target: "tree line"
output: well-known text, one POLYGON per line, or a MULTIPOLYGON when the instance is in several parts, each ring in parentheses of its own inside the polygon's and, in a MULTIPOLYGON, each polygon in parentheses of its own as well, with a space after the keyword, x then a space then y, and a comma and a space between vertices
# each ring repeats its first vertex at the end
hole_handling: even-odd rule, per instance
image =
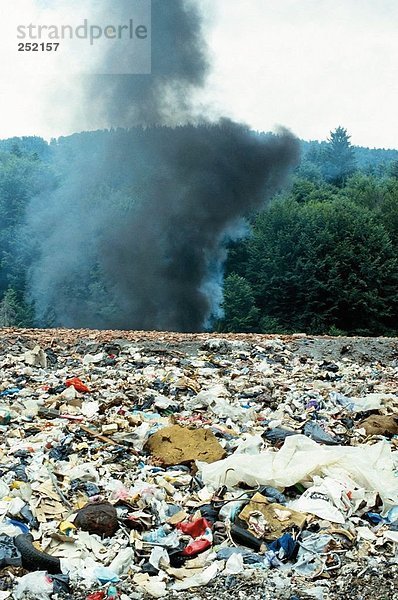
MULTIPOLYGON (((354 147, 346 130, 338 126, 324 142, 302 142, 302 159, 287 189, 276 195, 268 206, 251 217, 248 236, 230 243, 224 281, 224 317, 213 324, 217 331, 286 333, 301 331, 315 334, 398 335, 398 151, 354 147)), ((24 251, 28 234, 23 228, 24 216, 33 198, 43 195, 50 197, 62 178, 62 162, 67 163, 74 146, 74 136, 49 143, 37 137, 16 138, 0 141, 0 326, 35 326, 34 309, 27 292, 29 257, 24 251)), ((123 171, 108 184, 114 190, 125 185, 123 171)), ((95 148, 97 132, 84 134, 87 148, 95 148)), ((148 135, 142 130, 136 131, 137 136, 148 135)), ((119 201, 122 205, 130 199, 122 197, 119 201)), ((94 272, 90 285, 96 285, 94 272)))
POLYGON ((325 143, 305 143, 302 163, 295 172, 290 189, 277 196, 269 207, 252 218, 252 235, 231 245, 227 265, 224 292, 224 317, 216 326, 221 331, 239 331, 288 333, 300 331, 315 334, 396 335, 398 331, 398 158, 396 151, 355 149, 345 128, 337 127, 325 143))

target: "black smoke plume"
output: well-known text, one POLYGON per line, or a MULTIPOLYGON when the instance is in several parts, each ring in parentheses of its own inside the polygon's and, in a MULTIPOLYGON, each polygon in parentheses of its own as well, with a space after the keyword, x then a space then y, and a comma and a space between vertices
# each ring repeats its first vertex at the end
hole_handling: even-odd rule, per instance
MULTIPOLYGON (((198 88, 204 85, 209 67, 205 37, 197 3, 191 0, 152 0, 151 52, 152 68, 150 75, 99 75, 91 77, 84 82, 85 108, 90 114, 94 110, 97 118, 109 126, 130 127, 134 125, 156 125, 192 121, 191 94, 198 88)), ((133 65, 136 60, 134 45, 119 43, 103 60, 103 64, 98 66, 99 71, 103 68, 104 72, 114 69, 116 65, 133 65)), ((130 0, 112 0, 112 17, 115 22, 127 23, 132 14, 130 0)), ((109 14, 109 0, 102 0, 105 14, 109 14)))
MULTIPOLYGON (((125 129, 86 133, 60 139, 56 145, 54 162, 60 181, 57 188, 36 199, 28 213, 29 238, 34 240, 30 287, 39 323, 51 322, 56 325, 109 328, 197 331, 202 329, 218 311, 222 297, 222 269, 226 254, 225 243, 241 229, 244 217, 261 207, 268 198, 284 184, 288 171, 298 163, 298 141, 290 134, 260 135, 226 119, 210 124, 202 118, 200 123, 188 124, 192 91, 204 83, 208 65, 199 15, 194 5, 180 0, 153 0, 153 76, 109 76, 90 80, 85 87, 86 104, 106 117, 108 123, 125 129), (163 126, 179 120, 186 124, 176 127, 163 126)), ((128 1, 115 0, 115 14, 125 17, 128 11, 128 1)))

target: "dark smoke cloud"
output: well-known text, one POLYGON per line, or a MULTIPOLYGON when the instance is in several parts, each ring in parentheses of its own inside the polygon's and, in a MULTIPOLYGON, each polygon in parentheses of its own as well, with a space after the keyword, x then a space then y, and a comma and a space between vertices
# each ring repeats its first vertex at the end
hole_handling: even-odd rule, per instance
POLYGON ((150 148, 151 159, 166 167, 158 173, 153 173, 145 191, 145 201, 131 214, 131 219, 122 220, 107 239, 104 248, 104 268, 123 302, 122 319, 115 324, 122 327, 168 329, 184 331, 200 330, 212 311, 212 299, 201 286, 218 275, 222 266, 226 231, 233 233, 243 216, 258 208, 284 181, 286 169, 297 160, 297 145, 295 139, 288 135, 261 140, 244 127, 230 122, 224 122, 214 127, 185 128, 175 131, 165 131, 164 141, 150 148))
POLYGON ((244 217, 262 206, 266 199, 283 184, 287 169, 295 164, 298 158, 297 140, 287 133, 276 136, 258 136, 244 126, 225 120, 216 125, 142 129, 87 133, 60 140, 58 148, 58 168, 65 182, 57 191, 36 200, 29 217, 32 240, 40 240, 30 280, 39 318, 44 320, 52 311, 56 323, 71 326, 110 327, 198 331, 216 309, 226 239, 238 230, 244 217), (101 284, 89 287, 93 272, 101 284))
MULTIPOLYGON (((202 86, 208 69, 200 19, 194 6, 182 0, 153 0, 153 76, 112 76, 88 81, 85 88, 87 109, 101 114, 110 125, 133 127, 137 122, 146 127, 87 133, 61 139, 55 149, 55 164, 61 183, 56 190, 35 200, 28 213, 28 230, 34 256, 30 273, 30 293, 35 302, 38 322, 44 323, 50 315, 56 325, 189 331, 201 330, 219 308, 226 241, 238 233, 244 218, 257 209, 284 184, 287 173, 298 161, 298 141, 286 131, 274 136, 257 135, 244 126, 224 119, 215 124, 186 125, 174 128, 154 125, 188 120, 193 89, 202 86)), ((121 20, 127 16, 128 1, 114 0, 115 13, 121 20)))
MULTIPOLYGON (((94 109, 98 118, 111 126, 129 127, 139 124, 153 125, 192 121, 191 96, 193 91, 204 84, 209 67, 206 42, 203 33, 202 24, 197 5, 191 0, 152 0, 152 24, 151 28, 152 50, 152 71, 150 75, 112 75, 94 76, 85 81, 85 109, 90 112, 94 109)), ((136 59, 134 45, 120 43, 105 57, 102 65, 103 71, 112 70, 117 65, 133 64, 136 59)), ((132 14, 131 4, 128 0, 112 0, 112 17, 114 22, 127 23, 132 14)), ((109 15, 109 0, 104 0, 104 13, 109 15)))

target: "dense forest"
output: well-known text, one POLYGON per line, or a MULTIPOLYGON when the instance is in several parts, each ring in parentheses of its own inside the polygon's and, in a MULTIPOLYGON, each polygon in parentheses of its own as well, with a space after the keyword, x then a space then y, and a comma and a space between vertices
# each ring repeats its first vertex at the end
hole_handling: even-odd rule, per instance
MULTIPOLYGON (((212 323, 217 331, 286 333, 300 331, 317 334, 398 335, 398 151, 354 147, 346 130, 338 126, 324 142, 302 142, 302 159, 286 188, 275 196, 263 210, 251 216, 245 235, 229 244, 224 283, 224 317, 212 323)), ((78 140, 79 152, 94 154, 101 132, 91 132, 47 142, 37 137, 16 138, 0 141, 0 326, 54 325, 50 314, 38 322, 36 308, 27 292, 30 266, 35 249, 30 232, 24 225, 27 211, 32 209, 34 198, 45 198, 46 203, 61 185, 65 165, 70 163, 78 140)), ((123 214, 132 197, 139 202, 140 190, 132 187, 121 168, 106 171, 115 175, 101 182, 101 190, 97 190, 96 203, 111 201, 123 214)), ((85 285, 90 286, 90 294, 102 295, 103 312, 112 311, 112 306, 94 271, 85 274, 86 282, 70 282, 71 301, 85 296, 85 285)), ((106 134, 119 136, 121 142, 128 143, 126 135, 117 130, 106 134)), ((83 161, 79 168, 83 177, 86 168, 83 161)), ((135 136, 145 136, 145 132, 137 130, 135 136)), ((85 227, 84 223, 76 223, 76 227, 85 227)))

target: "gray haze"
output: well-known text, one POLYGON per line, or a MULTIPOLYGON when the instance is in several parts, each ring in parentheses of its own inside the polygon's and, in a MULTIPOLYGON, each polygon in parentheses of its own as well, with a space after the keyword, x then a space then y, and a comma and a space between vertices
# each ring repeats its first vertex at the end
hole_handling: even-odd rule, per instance
MULTIPOLYGON (((206 42, 203 35, 202 23, 196 2, 182 0, 152 0, 152 75, 114 75, 92 76, 85 83, 85 110, 90 113, 94 110, 96 118, 110 126, 128 127, 139 124, 152 125, 176 123, 192 120, 191 96, 196 89, 204 85, 209 68, 206 42)), ((135 63, 135 46, 128 43, 119 43, 104 59, 104 71, 114 69, 117 64, 135 63)), ((115 22, 126 23, 132 15, 128 0, 113 0, 112 5, 112 17, 115 22)), ((104 13, 109 14, 109 2, 104 0, 104 13)))

